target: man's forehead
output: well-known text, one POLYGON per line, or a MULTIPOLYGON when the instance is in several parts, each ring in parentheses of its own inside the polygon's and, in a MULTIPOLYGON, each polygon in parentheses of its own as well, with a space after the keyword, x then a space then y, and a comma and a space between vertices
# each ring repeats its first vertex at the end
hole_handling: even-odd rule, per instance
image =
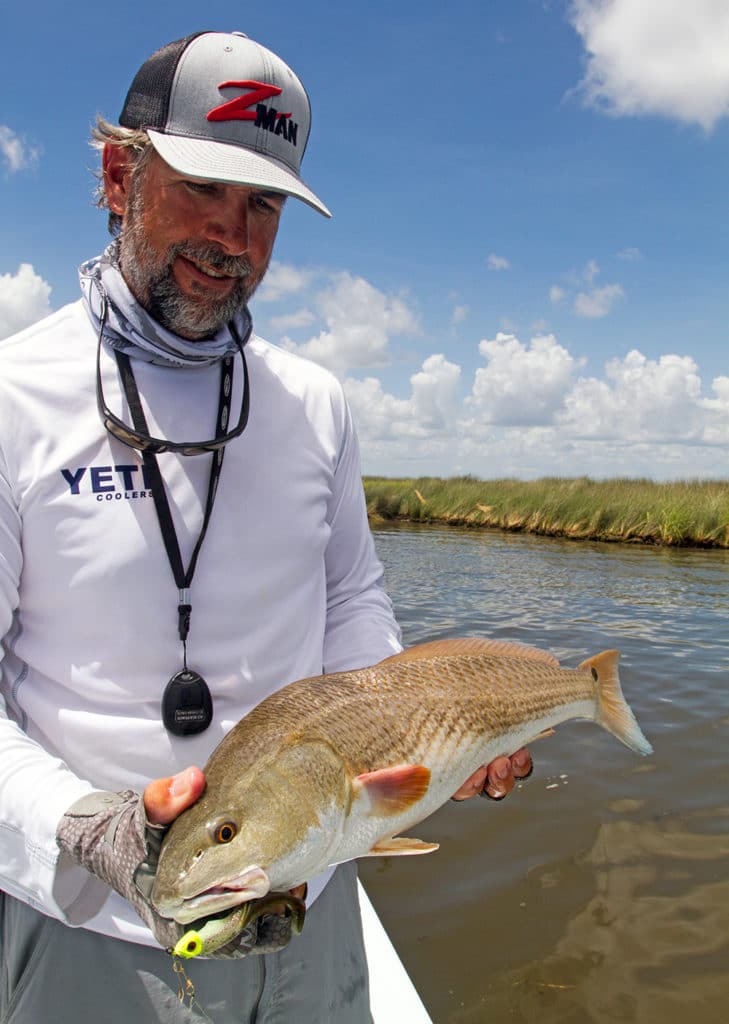
POLYGON ((253 183, 247 184, 234 183, 216 178, 199 176, 182 173, 166 162, 158 153, 153 152, 152 161, 156 163, 164 175, 169 179, 194 183, 202 185, 215 185, 241 193, 253 193, 264 198, 279 201, 283 204, 287 198, 286 194, 253 183))

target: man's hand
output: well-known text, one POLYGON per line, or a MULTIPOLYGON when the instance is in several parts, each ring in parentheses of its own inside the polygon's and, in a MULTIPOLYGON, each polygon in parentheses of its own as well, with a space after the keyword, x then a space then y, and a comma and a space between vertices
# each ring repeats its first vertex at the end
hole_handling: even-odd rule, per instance
POLYGON ((484 795, 496 800, 502 799, 512 791, 516 781, 530 777, 533 768, 531 756, 527 748, 522 748, 509 757, 504 756, 496 758, 487 766, 482 766, 461 786, 452 799, 459 802, 477 795, 484 795))
MULTIPOLYGON (((205 777, 199 768, 191 767, 173 776, 155 780, 146 787, 142 796, 129 790, 119 793, 94 792, 78 801, 64 815, 57 830, 57 845, 76 862, 104 881, 130 902, 164 949, 173 949, 186 930, 182 925, 159 916, 149 900, 161 842, 169 824, 200 797, 205 787, 205 777)), ((282 916, 287 908, 267 907, 231 941, 204 954, 218 958, 238 958, 254 953, 270 952, 285 946, 291 937, 292 923, 290 916, 282 916)), ((294 895, 304 898, 298 890, 294 895)))

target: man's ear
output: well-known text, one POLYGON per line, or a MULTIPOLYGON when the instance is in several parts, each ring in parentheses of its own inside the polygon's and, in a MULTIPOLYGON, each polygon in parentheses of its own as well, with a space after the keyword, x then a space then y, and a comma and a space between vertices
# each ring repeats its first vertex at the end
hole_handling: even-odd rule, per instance
POLYGON ((110 211, 120 216, 124 215, 126 207, 132 170, 132 154, 128 148, 110 143, 106 143, 103 150, 102 165, 105 194, 110 211))

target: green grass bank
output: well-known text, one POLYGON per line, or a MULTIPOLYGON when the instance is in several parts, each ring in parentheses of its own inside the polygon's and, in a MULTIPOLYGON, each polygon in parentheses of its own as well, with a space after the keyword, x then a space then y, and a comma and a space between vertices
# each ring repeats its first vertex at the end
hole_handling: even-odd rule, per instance
POLYGON ((616 479, 598 482, 589 478, 547 478, 531 481, 509 479, 482 481, 469 476, 444 479, 427 477, 415 479, 365 477, 363 481, 370 520, 395 520, 519 531, 565 538, 664 545, 729 548, 729 481, 692 481, 661 483, 640 479, 616 479))

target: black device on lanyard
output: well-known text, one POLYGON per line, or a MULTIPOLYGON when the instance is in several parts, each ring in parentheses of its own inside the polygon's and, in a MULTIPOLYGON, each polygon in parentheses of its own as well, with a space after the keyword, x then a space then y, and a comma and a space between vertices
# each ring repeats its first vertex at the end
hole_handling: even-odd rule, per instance
MULTIPOLYGON (((220 446, 182 452, 191 455, 213 450, 203 523, 186 571, 184 565, 164 483, 154 451, 135 443, 141 450, 169 563, 178 589, 178 634, 183 646, 183 668, 170 678, 163 693, 161 704, 163 722, 168 731, 177 736, 194 735, 208 728, 213 718, 213 699, 208 685, 202 675, 187 665, 187 642, 192 610, 190 589, 198 557, 211 517, 225 453, 225 441, 219 442, 226 435, 231 403, 234 364, 232 355, 221 359, 221 374, 216 433, 216 441, 220 446)), ((123 351, 114 351, 134 427, 139 437, 150 437, 137 386, 128 356, 123 351)), ((232 323, 231 328, 241 355, 244 375, 242 408, 237 433, 241 433, 247 422, 249 409, 249 384, 247 366, 242 342, 232 323)), ((125 439, 112 430, 113 434, 126 443, 125 439)))

